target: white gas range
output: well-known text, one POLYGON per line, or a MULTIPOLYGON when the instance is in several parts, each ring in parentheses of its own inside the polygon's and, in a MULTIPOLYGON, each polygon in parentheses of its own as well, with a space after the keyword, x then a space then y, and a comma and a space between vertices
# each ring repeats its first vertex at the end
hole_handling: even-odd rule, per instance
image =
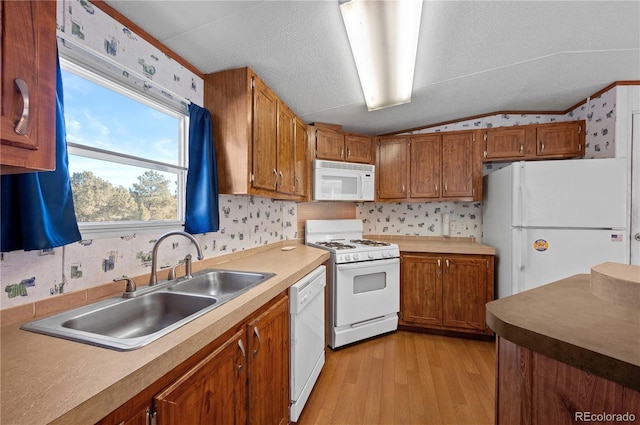
POLYGON ((307 220, 305 226, 305 244, 330 251, 328 281, 329 293, 328 338, 330 347, 335 348, 397 329, 400 293, 399 284, 399 247, 395 244, 363 239, 363 224, 361 220, 307 220))

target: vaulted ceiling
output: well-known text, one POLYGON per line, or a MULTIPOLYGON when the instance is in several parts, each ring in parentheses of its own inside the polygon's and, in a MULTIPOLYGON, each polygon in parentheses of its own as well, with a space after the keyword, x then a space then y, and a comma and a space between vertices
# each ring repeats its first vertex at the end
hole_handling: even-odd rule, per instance
POLYGON ((371 112, 367 111, 337 0, 237 1, 153 1, 107 0, 107 4, 117 10, 204 73, 249 65, 304 121, 342 124, 345 130, 375 135, 498 111, 563 111, 615 81, 640 80, 640 1, 424 1, 412 100, 407 104, 371 112))

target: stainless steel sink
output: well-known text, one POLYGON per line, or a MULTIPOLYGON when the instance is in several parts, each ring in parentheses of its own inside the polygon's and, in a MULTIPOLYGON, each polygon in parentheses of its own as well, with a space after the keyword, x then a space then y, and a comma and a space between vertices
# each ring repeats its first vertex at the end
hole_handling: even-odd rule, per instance
POLYGON ((154 286, 142 288, 138 293, 127 293, 127 298, 118 297, 95 303, 25 324, 22 329, 90 344, 124 351, 140 348, 221 305, 244 292, 275 275, 271 273, 260 273, 210 269, 195 273, 193 277, 161 282, 154 286))
POLYGON ((217 297, 222 303, 244 292, 275 275, 272 273, 263 273, 213 269, 208 269, 200 272, 194 273, 193 277, 166 288, 171 291, 211 296, 217 297))

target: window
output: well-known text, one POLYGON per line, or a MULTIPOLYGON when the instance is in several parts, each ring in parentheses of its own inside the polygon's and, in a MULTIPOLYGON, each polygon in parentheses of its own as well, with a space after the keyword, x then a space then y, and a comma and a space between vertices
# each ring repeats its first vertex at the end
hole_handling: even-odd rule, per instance
POLYGON ((124 232, 135 233, 147 230, 174 229, 183 225, 186 175, 187 112, 179 112, 162 103, 65 60, 61 60, 64 97, 64 107, 69 155, 69 167, 77 219, 84 238, 105 235, 119 236, 124 232))

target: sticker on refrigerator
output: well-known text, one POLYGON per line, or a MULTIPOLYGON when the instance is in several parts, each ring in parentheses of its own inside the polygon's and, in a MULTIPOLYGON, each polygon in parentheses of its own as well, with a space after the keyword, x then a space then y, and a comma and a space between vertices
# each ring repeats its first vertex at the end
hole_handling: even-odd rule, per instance
POLYGON ((549 244, 546 240, 542 239, 539 239, 533 242, 533 248, 537 251, 543 252, 547 250, 549 248, 549 244))
POLYGON ((618 233, 611 234, 611 238, 610 236, 611 241, 618 242, 622 242, 623 240, 623 234, 619 233, 618 233))

